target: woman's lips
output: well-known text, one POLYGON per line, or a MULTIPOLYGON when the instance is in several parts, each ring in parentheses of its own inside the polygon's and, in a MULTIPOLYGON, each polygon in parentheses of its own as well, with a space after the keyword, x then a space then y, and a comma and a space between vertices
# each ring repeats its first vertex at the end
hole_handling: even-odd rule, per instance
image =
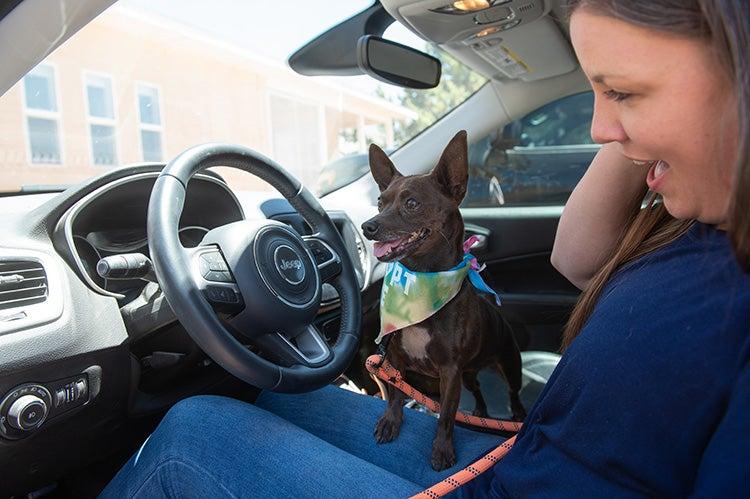
POLYGON ((659 159, 658 161, 654 162, 649 169, 646 180, 648 186, 651 191, 658 192, 659 187, 663 184, 664 178, 670 167, 667 163, 659 159))

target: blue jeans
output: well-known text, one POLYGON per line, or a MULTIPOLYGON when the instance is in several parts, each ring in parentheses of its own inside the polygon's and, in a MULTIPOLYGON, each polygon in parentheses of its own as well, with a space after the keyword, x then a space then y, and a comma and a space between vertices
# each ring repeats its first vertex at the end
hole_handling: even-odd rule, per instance
POLYGON ((406 409, 400 435, 392 443, 376 444, 373 435, 374 424, 386 408, 382 400, 327 386, 319 391, 298 395, 286 395, 263 392, 255 405, 227 398, 212 396, 198 396, 181 401, 170 410, 154 432, 107 486, 100 497, 261 497, 265 498, 284 497, 348 498, 357 497, 408 497, 461 469, 501 442, 501 437, 455 427, 454 442, 458 463, 451 469, 435 472, 429 462, 437 420, 426 414, 406 409))

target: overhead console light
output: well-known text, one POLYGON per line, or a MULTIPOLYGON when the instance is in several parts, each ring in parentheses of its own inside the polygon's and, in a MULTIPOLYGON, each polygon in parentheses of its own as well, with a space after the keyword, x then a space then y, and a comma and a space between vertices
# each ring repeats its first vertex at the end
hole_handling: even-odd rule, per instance
POLYGON ((512 0, 456 0, 453 2, 445 6, 434 9, 430 9, 434 12, 439 13, 459 15, 477 12, 487 9, 496 5, 499 5, 510 2, 512 0))
POLYGON ((474 12, 488 8, 492 5, 489 0, 459 0, 453 2, 452 6, 456 9, 461 11, 470 12, 474 12))
POLYGON ((491 34, 496 33, 501 30, 500 29, 500 28, 496 26, 492 26, 482 30, 475 34, 473 38, 482 38, 491 34))

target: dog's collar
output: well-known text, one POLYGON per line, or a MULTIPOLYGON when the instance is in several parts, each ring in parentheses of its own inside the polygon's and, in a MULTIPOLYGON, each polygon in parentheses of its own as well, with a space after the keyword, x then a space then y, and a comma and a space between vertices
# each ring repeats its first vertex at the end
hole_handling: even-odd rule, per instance
POLYGON ((437 272, 417 272, 409 269, 399 262, 391 262, 387 264, 380 300, 380 318, 381 324, 380 333, 376 340, 378 344, 384 336, 393 332, 421 322, 433 315, 458 294, 464 279, 468 277, 471 284, 478 290, 494 296, 496 304, 500 305, 500 296, 486 284, 479 273, 484 267, 479 265, 476 259, 469 251, 476 239, 473 235, 464 244, 464 255, 460 263, 447 271, 437 272))

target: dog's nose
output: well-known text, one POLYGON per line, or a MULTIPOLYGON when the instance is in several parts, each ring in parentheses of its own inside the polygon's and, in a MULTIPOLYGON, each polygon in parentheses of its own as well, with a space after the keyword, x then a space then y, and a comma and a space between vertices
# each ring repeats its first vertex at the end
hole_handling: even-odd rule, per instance
POLYGON ((376 221, 370 220, 362 224, 362 229, 364 234, 367 238, 371 238, 375 236, 379 229, 379 225, 376 221))

